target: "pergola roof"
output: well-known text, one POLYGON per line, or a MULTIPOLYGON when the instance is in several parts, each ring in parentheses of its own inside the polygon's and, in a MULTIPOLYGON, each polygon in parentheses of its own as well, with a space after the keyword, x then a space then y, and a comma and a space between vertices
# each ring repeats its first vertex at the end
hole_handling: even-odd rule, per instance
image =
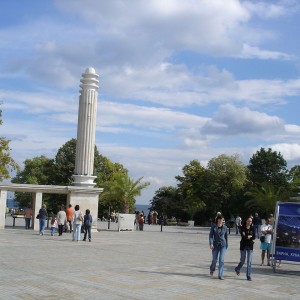
POLYGON ((87 188, 76 186, 66 186, 50 185, 46 185, 24 184, 1 184, 0 186, 0 190, 4 190, 16 192, 29 192, 34 193, 38 192, 52 194, 60 194, 79 193, 100 194, 103 190, 103 188, 87 188))

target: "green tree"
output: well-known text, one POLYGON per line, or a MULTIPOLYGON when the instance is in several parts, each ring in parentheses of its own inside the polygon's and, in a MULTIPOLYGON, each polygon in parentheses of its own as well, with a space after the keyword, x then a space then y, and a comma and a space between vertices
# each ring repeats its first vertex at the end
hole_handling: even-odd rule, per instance
POLYGON ((72 176, 74 173, 75 168, 76 150, 76 139, 73 138, 65 143, 62 147, 59 148, 55 157, 54 164, 53 181, 54 181, 56 185, 72 185, 73 181, 72 176))
MULTIPOLYGON (((49 185, 53 184, 52 177, 53 172, 54 164, 53 160, 46 157, 43 155, 39 157, 35 157, 31 159, 26 159, 24 163, 24 170, 18 170, 16 175, 12 180, 13 183, 24 184, 30 184, 49 185)), ((33 195, 32 193, 15 193, 15 198, 21 207, 24 207, 31 203, 33 195)), ((46 203, 48 197, 49 199, 49 195, 43 197, 46 203)))
POLYGON ((205 168, 201 166, 200 162, 197 160, 192 160, 189 164, 184 166, 182 170, 184 176, 176 176, 177 181, 179 182, 177 186, 178 188, 178 192, 179 196, 183 199, 183 206, 185 211, 189 214, 189 218, 193 219, 196 212, 203 209, 206 205, 205 203, 205 199, 207 183, 207 172, 205 168))
POLYGON ((39 157, 35 157, 31 159, 26 159, 24 163, 24 168, 23 170, 19 170, 16 175, 12 180, 13 183, 19 183, 34 184, 47 185, 52 184, 52 180, 51 175, 53 171, 53 167, 54 163, 53 160, 48 158, 43 155, 39 157))
POLYGON ((154 197, 153 198, 150 202, 151 206, 151 210, 154 210, 158 212, 158 213, 170 218, 173 216, 177 217, 178 213, 183 208, 180 206, 177 187, 169 186, 167 187, 165 186, 158 189, 155 193, 154 197))
POLYGON ((287 164, 285 160, 281 154, 269 148, 266 150, 262 148, 254 154, 250 159, 249 163, 248 168, 250 172, 250 179, 254 185, 258 186, 265 182, 271 183, 275 188, 284 187, 288 187, 288 177, 287 164))
POLYGON ((277 201, 286 201, 289 199, 289 195, 286 190, 282 187, 277 188, 269 182, 264 182, 258 188, 257 186, 250 188, 251 189, 244 194, 250 198, 245 204, 245 207, 252 209, 256 211, 260 212, 266 216, 270 213, 274 211, 277 201))
POLYGON ((291 196, 294 197, 299 197, 300 179, 300 165, 296 165, 292 167, 289 172, 290 186, 291 196))
POLYGON ((247 169, 244 165, 240 160, 238 155, 228 156, 224 154, 212 159, 208 162, 207 169, 209 172, 209 182, 210 180, 209 189, 210 190, 209 195, 210 206, 214 206, 214 211, 221 211, 227 218, 231 216, 231 212, 234 210, 234 200, 237 199, 240 192, 244 187, 247 182, 247 169))
POLYGON ((111 162, 108 158, 98 153, 98 151, 95 151, 96 155, 95 156, 95 171, 94 173, 96 177, 97 175, 96 184, 99 188, 100 187, 106 182, 111 181, 115 173, 121 173, 125 175, 129 172, 128 171, 123 165, 119 163, 115 163, 111 162))
POLYGON ((134 211, 135 201, 135 197, 141 195, 142 190, 147 187, 151 183, 147 182, 142 183, 143 176, 135 181, 130 178, 126 172, 126 174, 122 173, 115 173, 111 179, 103 184, 104 190, 100 197, 100 203, 112 206, 115 210, 126 213, 134 211))
MULTIPOLYGON (((3 179, 9 179, 11 171, 15 170, 19 170, 19 166, 14 160, 11 156, 10 153, 11 149, 9 145, 10 140, 5 139, 5 137, 0 137, 0 181, 3 181, 3 179)), ((0 127, 3 123, 2 118, 2 110, 0 110, 0 127)))

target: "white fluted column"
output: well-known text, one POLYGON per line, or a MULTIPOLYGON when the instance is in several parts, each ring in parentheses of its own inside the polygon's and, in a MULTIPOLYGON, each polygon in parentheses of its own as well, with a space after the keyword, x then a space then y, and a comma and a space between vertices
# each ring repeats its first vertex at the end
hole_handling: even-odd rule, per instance
POLYGON ((98 76, 93 68, 87 68, 84 74, 82 74, 80 95, 79 100, 78 122, 77 133, 76 158, 75 163, 75 169, 73 177, 74 181, 74 185, 79 186, 92 187, 95 185, 94 180, 97 176, 93 176, 94 168, 94 158, 95 140, 96 126, 97 106, 99 75, 98 76))

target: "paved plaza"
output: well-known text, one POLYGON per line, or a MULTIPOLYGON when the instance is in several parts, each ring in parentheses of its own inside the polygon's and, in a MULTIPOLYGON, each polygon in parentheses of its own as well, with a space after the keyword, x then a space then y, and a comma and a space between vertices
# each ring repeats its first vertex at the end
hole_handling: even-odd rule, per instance
POLYGON ((99 222, 99 232, 93 233, 91 242, 72 242, 70 233, 65 233, 60 238, 57 234, 53 238, 48 231, 42 236, 32 230, 24 230, 23 225, 24 220, 16 220, 16 227, 12 227, 12 220, 9 216, 6 220, 6 229, 0 231, 1 263, 0 299, 152 299, 292 299, 299 299, 300 289, 300 264, 283 261, 283 265, 275 274, 270 267, 260 267, 260 258, 259 241, 256 241, 253 258, 253 282, 246 281, 245 268, 241 269, 241 276, 236 276, 234 269, 239 260, 239 245, 240 237, 232 233, 229 237, 229 248, 225 257, 224 281, 209 277, 209 268, 211 261, 211 252, 208 245, 208 228, 164 226, 161 233, 161 226, 145 225, 144 231, 124 232, 118 232, 116 224, 112 223, 109 230, 107 222, 99 222))

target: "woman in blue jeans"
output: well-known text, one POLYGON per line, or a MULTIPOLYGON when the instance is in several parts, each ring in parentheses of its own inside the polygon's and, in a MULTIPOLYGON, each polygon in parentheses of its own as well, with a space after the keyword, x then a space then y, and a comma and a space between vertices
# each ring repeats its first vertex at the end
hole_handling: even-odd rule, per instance
POLYGON ((216 264, 219 255, 219 260, 218 277, 220 280, 224 280, 223 273, 224 263, 224 259, 226 251, 228 247, 227 231, 227 227, 223 222, 223 217, 220 213, 216 218, 216 224, 213 224, 210 231, 209 238, 209 244, 210 248, 212 251, 212 262, 210 268, 210 276, 213 277, 213 274, 216 268, 216 264))
POLYGON ((80 209, 79 205, 75 205, 75 211, 73 215, 73 232, 72 241, 76 241, 79 242, 80 240, 81 229, 83 218, 83 213, 78 209, 80 209))
POLYGON ((38 218, 39 216, 39 223, 40 235, 44 235, 45 228, 47 219, 48 219, 48 214, 46 209, 46 205, 44 203, 39 211, 38 218))
POLYGON ((246 274, 247 280, 252 281, 251 274, 252 257, 254 240, 255 238, 255 230, 253 225, 252 224, 252 218, 249 217, 243 225, 241 229, 240 253, 240 261, 238 265, 235 269, 236 274, 240 276, 240 271, 245 262, 247 255, 247 269, 246 274))

